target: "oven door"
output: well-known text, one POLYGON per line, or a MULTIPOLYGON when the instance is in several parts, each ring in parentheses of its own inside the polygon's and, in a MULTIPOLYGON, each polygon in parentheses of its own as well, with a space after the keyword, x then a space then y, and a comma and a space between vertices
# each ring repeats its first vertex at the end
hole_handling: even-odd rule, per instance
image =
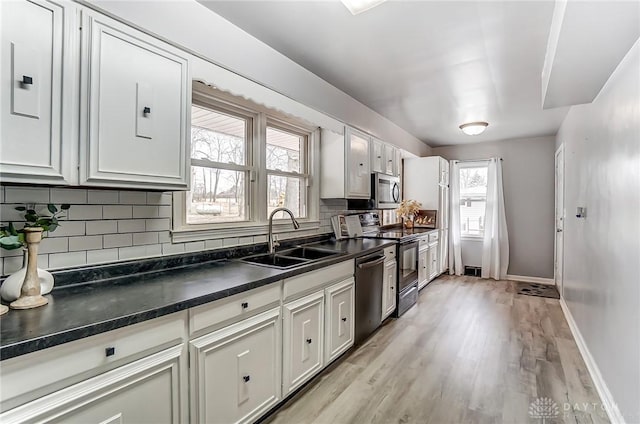
POLYGON ((399 178, 383 174, 376 173, 374 176, 374 197, 375 203, 378 209, 393 209, 397 208, 400 200, 400 182, 399 178))
POLYGON ((402 292, 407 287, 418 280, 418 241, 408 242, 399 244, 398 249, 398 292, 402 292))

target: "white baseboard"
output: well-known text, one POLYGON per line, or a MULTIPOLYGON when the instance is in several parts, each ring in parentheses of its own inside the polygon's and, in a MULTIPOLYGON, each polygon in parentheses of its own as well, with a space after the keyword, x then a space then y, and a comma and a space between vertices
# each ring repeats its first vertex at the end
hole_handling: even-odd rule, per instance
POLYGON ((511 275, 507 274, 506 277, 507 280, 535 283, 549 285, 555 285, 554 279, 538 277, 527 276, 515 275, 511 275))
POLYGON ((602 401, 609 419, 612 424, 625 424, 625 420, 620 411, 600 372, 598 367, 587 346, 578 328, 564 299, 560 298, 560 303, 563 313, 583 359, 587 367, 589 373, 594 383, 596 390, 602 401))

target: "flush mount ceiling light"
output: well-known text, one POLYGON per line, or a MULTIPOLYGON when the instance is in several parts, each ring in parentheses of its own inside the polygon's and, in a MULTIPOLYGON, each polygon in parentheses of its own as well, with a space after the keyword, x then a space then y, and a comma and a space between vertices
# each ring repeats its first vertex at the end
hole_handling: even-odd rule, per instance
POLYGON ((352 14, 352 15, 356 15, 372 8, 386 1, 387 0, 341 0, 342 2, 352 14))
POLYGON ((472 122, 463 124, 458 127, 467 135, 478 135, 484 132, 489 124, 487 122, 480 121, 476 122, 472 122))

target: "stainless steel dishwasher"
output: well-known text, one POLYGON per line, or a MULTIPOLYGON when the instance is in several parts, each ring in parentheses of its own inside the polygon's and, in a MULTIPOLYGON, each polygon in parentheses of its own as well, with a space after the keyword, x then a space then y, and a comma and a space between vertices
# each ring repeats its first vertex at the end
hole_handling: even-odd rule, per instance
POLYGON ((382 250, 357 259, 356 261, 355 280, 355 344, 357 345, 361 343, 374 331, 378 328, 381 322, 382 312, 382 293, 384 269, 384 255, 382 250))

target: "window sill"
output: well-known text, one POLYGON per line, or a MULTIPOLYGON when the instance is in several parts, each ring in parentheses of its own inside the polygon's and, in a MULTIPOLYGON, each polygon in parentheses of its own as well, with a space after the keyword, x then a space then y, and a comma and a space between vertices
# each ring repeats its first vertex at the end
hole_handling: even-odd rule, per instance
MULTIPOLYGON (((208 240, 212 240, 236 237, 241 237, 260 236, 268 234, 268 224, 260 223, 244 223, 240 226, 219 228, 193 229, 176 229, 171 232, 172 242, 179 243, 208 240)), ((317 230, 320 226, 320 221, 299 221, 300 227, 298 230, 294 229, 290 220, 283 222, 273 222, 273 234, 286 233, 292 233, 296 231, 301 231, 317 230)))

